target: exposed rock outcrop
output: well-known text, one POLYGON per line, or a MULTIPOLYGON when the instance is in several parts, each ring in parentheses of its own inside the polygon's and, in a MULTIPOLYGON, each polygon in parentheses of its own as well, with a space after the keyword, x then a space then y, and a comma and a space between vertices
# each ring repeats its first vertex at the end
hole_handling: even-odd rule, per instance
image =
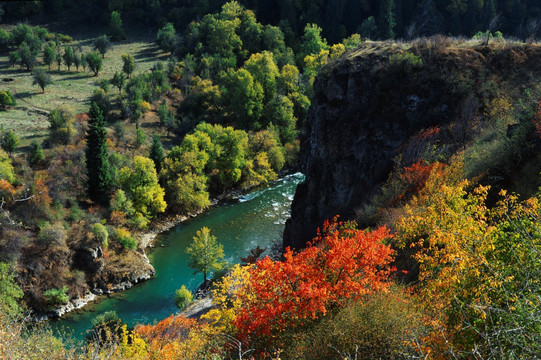
POLYGON ((442 137, 447 153, 457 152, 473 132, 475 123, 482 120, 487 104, 502 91, 501 84, 505 83, 507 87, 522 86, 532 79, 527 75, 540 70, 541 50, 539 46, 511 46, 495 45, 491 48, 484 48, 478 44, 451 44, 442 39, 412 44, 366 43, 359 49, 342 57, 322 70, 314 85, 315 94, 301 138, 300 166, 307 179, 298 187, 292 206, 292 214, 284 233, 284 246, 304 247, 324 221, 338 214, 344 219, 356 218, 358 209, 369 201, 379 190, 393 169, 393 159, 403 151, 411 137, 423 129, 435 126, 442 127, 442 137), (399 56, 390 61, 389 56, 407 53, 421 57, 422 63, 415 63, 415 57, 399 56))

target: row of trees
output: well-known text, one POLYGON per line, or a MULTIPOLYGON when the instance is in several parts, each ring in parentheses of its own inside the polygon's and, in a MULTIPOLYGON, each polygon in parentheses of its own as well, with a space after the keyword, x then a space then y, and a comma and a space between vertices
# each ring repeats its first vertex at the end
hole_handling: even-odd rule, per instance
MULTIPOLYGON (((538 34, 535 22, 541 17, 541 8, 537 0, 458 0, 450 2, 443 0, 365 0, 356 2, 343 0, 315 1, 298 1, 294 3, 284 0, 275 1, 269 0, 241 0, 240 3, 253 10, 263 22, 280 26, 287 35, 288 44, 298 51, 297 39, 301 34, 306 23, 315 23, 324 28, 326 37, 335 42, 355 32, 361 33, 363 37, 378 38, 401 37, 416 35, 432 35, 440 33, 471 36, 478 32, 487 30, 495 15, 499 17, 498 28, 506 35, 525 37, 538 34)), ((188 2, 179 0, 173 1, 158 0, 147 3, 139 3, 135 7, 131 1, 123 0, 110 3, 103 0, 93 0, 80 7, 75 1, 65 1, 61 3, 43 4, 39 2, 20 4, 6 4, 5 10, 7 18, 22 20, 31 15, 46 14, 66 19, 66 14, 70 14, 70 19, 94 24, 100 21, 106 23, 112 11, 116 13, 122 12, 125 18, 138 23, 142 22, 149 26, 157 26, 169 22, 180 27, 219 9, 223 2, 218 0, 188 2)))

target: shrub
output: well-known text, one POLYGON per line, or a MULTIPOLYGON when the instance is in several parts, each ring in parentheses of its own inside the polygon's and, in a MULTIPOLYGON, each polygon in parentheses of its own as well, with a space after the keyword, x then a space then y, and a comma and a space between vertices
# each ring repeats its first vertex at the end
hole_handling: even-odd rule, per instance
POLYGON ((114 340, 120 333, 122 329, 123 322, 118 316, 115 311, 109 311, 95 317, 92 321, 92 327, 88 333, 87 337, 87 341, 92 342, 104 343, 109 340, 114 340))
POLYGON ((183 284, 180 288, 175 291, 175 304, 181 311, 185 309, 191 304, 193 300, 193 296, 190 290, 188 290, 183 284))
POLYGON ((296 334, 297 340, 286 352, 284 358, 307 359, 313 360, 324 359, 379 359, 416 358, 416 349, 413 341, 423 335, 423 328, 420 314, 413 303, 401 289, 395 288, 388 292, 381 292, 368 295, 360 302, 352 302, 325 318, 317 325, 306 331, 296 334))
POLYGON ((101 243, 103 247, 107 248, 108 246, 108 232, 106 228, 103 224, 99 223, 95 223, 92 229, 95 238, 101 243))
POLYGON ((125 249, 136 250, 138 244, 136 239, 132 237, 130 233, 127 229, 123 228, 118 228, 116 231, 116 236, 118 241, 125 249))
POLYGON ((399 69, 405 73, 409 73, 416 69, 420 68, 424 65, 422 59, 418 56, 410 52, 401 53, 393 54, 389 56, 389 65, 393 68, 399 69))
POLYGON ((4 110, 7 106, 15 106, 16 102, 13 96, 10 92, 9 90, 5 91, 0 91, 0 110, 4 110))
POLYGON ((44 292, 43 295, 49 308, 53 308, 58 306, 61 305, 66 305, 69 300, 69 298, 67 294, 67 288, 68 287, 64 286, 60 289, 53 288, 44 292))

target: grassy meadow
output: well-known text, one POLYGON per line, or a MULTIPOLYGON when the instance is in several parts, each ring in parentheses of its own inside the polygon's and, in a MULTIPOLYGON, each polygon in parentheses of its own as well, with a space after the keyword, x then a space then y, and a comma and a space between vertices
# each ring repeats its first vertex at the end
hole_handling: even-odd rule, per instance
MULTIPOLYGON (((89 99, 101 80, 105 79, 110 80, 116 71, 122 71, 122 63, 121 54, 126 53, 133 55, 135 59, 135 68, 134 73, 142 72, 149 69, 158 61, 166 61, 169 55, 161 52, 150 37, 144 38, 139 37, 120 42, 112 43, 103 60, 103 66, 97 77, 87 68, 85 72, 80 66, 78 72, 73 64, 69 72, 66 66, 62 64, 59 72, 57 63, 52 65, 50 72, 47 66, 41 65, 37 67, 45 70, 51 75, 53 83, 47 86, 43 94, 39 86, 33 84, 32 73, 18 65, 12 67, 7 56, 0 56, 0 90, 9 90, 15 97, 17 102, 16 106, 0 112, 0 127, 6 129, 12 129, 21 137, 21 144, 23 148, 35 139, 43 139, 46 135, 49 124, 47 118, 48 112, 62 105, 69 105, 76 113, 85 112, 89 109, 89 99)), ((80 40, 74 40, 71 44, 85 53, 93 50, 94 37, 80 40)), ((114 95, 118 94, 118 89, 111 85, 110 92, 114 95)), ((41 57, 37 59, 41 63, 41 57)))

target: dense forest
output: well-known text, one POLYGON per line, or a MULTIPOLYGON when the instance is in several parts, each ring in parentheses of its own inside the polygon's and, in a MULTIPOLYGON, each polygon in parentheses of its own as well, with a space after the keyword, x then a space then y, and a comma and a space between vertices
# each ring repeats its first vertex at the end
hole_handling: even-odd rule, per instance
MULTIPOLYGON (((541 4, 535 0, 231 1, 128 0, 0 2, 0 290, 0 357, 11 359, 215 359, 244 358, 301 359, 538 358, 540 340, 539 281, 540 221, 538 156, 541 145, 541 46, 541 4), (343 212, 329 214, 296 240, 277 257, 260 257, 264 251, 257 246, 236 266, 223 262, 223 249, 207 227, 199 230, 188 250, 191 267, 202 275, 214 305, 199 320, 175 314, 157 323, 128 328, 114 312, 97 316, 84 344, 74 344, 34 320, 58 316, 89 294, 111 294, 155 274, 145 254, 147 234, 165 222, 197 215, 222 199, 268 185, 282 174, 308 168, 320 179, 343 178, 316 189, 312 201, 324 203, 335 196, 334 183, 345 194, 369 182, 377 188, 363 193, 363 203, 344 204, 343 212), (335 128, 316 119, 323 112, 346 119, 335 128), (340 159, 353 160, 359 153, 376 168, 350 166, 340 159), (362 113, 378 124, 361 124, 356 104, 370 104, 362 113), (367 173, 359 186, 347 169, 367 173), (384 152, 362 148, 368 142, 384 152), (357 70, 363 76, 347 78, 357 70), (222 277, 207 282, 217 272, 222 277)), ((193 301, 193 294, 183 285, 174 298, 181 311, 193 301)), ((301 201, 310 211, 318 208, 301 201)))
MULTIPOLYGON (((295 48, 306 24, 313 23, 323 28, 323 35, 330 41, 335 43, 355 32, 372 39, 409 38, 438 34, 471 36, 480 31, 484 31, 495 27, 508 36, 523 38, 535 35, 539 29, 539 20, 541 16, 541 6, 537 0, 365 0, 358 1, 346 0, 288 1, 284 0, 247 0, 239 2, 253 11, 262 23, 278 26, 283 30, 289 45, 295 48)), ((52 18, 59 22, 80 23, 85 22, 92 26, 107 22, 110 11, 117 11, 127 19, 156 28, 170 22, 176 26, 183 27, 192 21, 201 19, 207 14, 218 11, 223 4, 224 0, 198 0, 194 1, 170 0, 117 0, 113 1, 99 0, 87 1, 83 3, 69 0, 52 0, 47 2, 29 1, 22 3, 6 3, 3 7, 3 19, 12 22, 30 19, 36 19, 50 22, 52 18)))

